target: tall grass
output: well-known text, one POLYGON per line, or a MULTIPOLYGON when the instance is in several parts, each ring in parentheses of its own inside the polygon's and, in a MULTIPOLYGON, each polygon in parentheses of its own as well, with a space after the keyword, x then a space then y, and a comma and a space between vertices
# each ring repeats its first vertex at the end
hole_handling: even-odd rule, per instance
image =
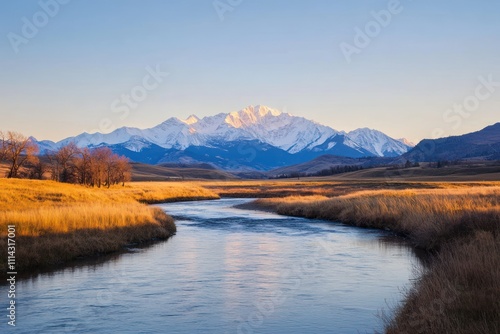
POLYGON ((453 182, 419 181, 377 180, 361 179, 354 181, 330 180, 326 179, 322 180, 307 178, 303 180, 279 180, 257 181, 213 181, 201 183, 204 187, 213 191, 224 197, 255 198, 280 198, 288 196, 324 196, 329 197, 340 196, 364 190, 393 190, 416 189, 452 189, 478 187, 491 187, 500 186, 500 182, 481 182, 477 181, 471 182, 453 182))
POLYGON ((126 193, 132 195, 134 199, 140 202, 150 204, 176 201, 216 199, 220 197, 216 193, 199 185, 199 183, 193 182, 133 182, 125 186, 125 189, 115 188, 111 192, 126 193))
MULTIPOLYGON (((16 225, 17 259, 16 269, 20 272, 59 264, 78 257, 115 251, 130 243, 142 242, 147 240, 168 238, 176 232, 176 227, 172 219, 160 209, 143 204, 185 199, 218 198, 215 194, 194 184, 168 183, 133 183, 124 187, 116 186, 109 189, 95 189, 82 186, 45 181, 6 179, 0 179, 0 249, 7 249, 7 225, 16 225)), ((0 271, 6 272, 6 258, 4 254, 0 258, 0 271)))
POLYGON ((247 207, 274 211, 280 214, 333 220, 360 226, 393 230, 408 236, 416 246, 435 251, 430 267, 424 270, 421 277, 406 294, 404 303, 397 308, 394 318, 386 317, 386 333, 470 333, 500 333, 500 186, 463 188, 396 190, 372 190, 357 192, 333 198, 317 197, 294 197, 256 200, 247 207))
POLYGON ((357 226, 378 228, 390 230, 406 235, 419 247, 430 250, 438 249, 444 242, 461 235, 468 235, 471 231, 480 230, 492 231, 500 228, 500 187, 475 187, 469 188, 393 190, 370 190, 357 192, 342 196, 332 198, 318 197, 291 197, 256 200, 250 205, 275 211, 279 214, 333 220, 357 226))
POLYGON ((386 330, 387 334, 414 333, 420 333, 439 334, 443 333, 466 334, 477 334, 500 333, 500 235, 486 232, 477 232, 469 239, 456 240, 450 244, 446 244, 432 263, 430 268, 424 272, 413 288, 406 293, 405 301, 398 309, 395 318, 386 318, 386 330))

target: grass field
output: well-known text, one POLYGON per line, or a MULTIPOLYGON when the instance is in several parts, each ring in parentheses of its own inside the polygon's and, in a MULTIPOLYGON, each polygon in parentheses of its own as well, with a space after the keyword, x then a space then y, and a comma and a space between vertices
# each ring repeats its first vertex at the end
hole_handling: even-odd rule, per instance
MULTIPOLYGON (((315 190, 310 190, 307 182, 297 183, 279 183, 254 185, 261 198, 243 207, 271 211, 286 215, 333 220, 357 226, 385 229, 407 236, 414 245, 431 251, 433 260, 428 268, 424 269, 419 280, 406 292, 405 301, 395 311, 396 317, 385 317, 387 333, 498 333, 500 328, 500 252, 500 184, 496 182, 432 182, 372 183, 367 181, 322 183, 317 181, 309 182, 315 190), (281 191, 284 197, 266 198, 269 194, 274 195, 281 191)), ((224 188, 221 184, 209 186, 229 195, 238 193, 242 190, 235 183, 224 188)))
POLYGON ((322 195, 310 196, 292 196, 283 198, 261 199, 251 203, 250 207, 264 208, 285 215, 297 216, 338 221, 357 226, 378 228, 391 230, 409 237, 416 246, 429 250, 438 249, 441 244, 460 235, 464 235, 476 230, 483 230, 492 231, 498 229, 500 222, 500 186, 476 186, 472 187, 425 189, 381 190, 362 190, 331 198, 322 195))
MULTIPOLYGON (((165 239, 175 233, 176 228, 172 219, 160 209, 144 204, 183 200, 211 199, 219 197, 212 192, 193 184, 177 183, 173 182, 163 183, 131 183, 124 187, 116 186, 109 189, 97 189, 48 181, 8 179, 0 179, 0 249, 6 249, 7 225, 16 225, 16 247, 17 271, 24 272, 39 268, 54 266, 79 257, 115 251, 127 244, 156 239, 165 239)), ((3 255, 0 259, 0 268, 4 274, 6 270, 6 259, 3 255)))
MULTIPOLYGON (((244 181, 150 182, 134 182, 122 187, 96 189, 47 181, 14 180, 0 179, 0 247, 6 249, 5 238, 8 224, 16 225, 19 267, 25 270, 56 265, 81 256, 111 252, 129 243, 166 238, 176 232, 174 223, 163 211, 145 204, 184 200, 214 199, 220 196, 259 198, 246 207, 271 211, 282 214, 333 220, 359 226, 386 229, 408 237, 415 246, 429 250, 433 255, 433 260, 406 294, 405 302, 395 310, 395 317, 386 317, 386 333, 497 333, 500 328, 500 290, 498 283, 500 275, 500 182, 476 180, 407 180, 376 178, 371 176, 355 178, 342 176, 293 180, 244 181)), ((4 271, 6 263, 3 257, 0 265, 4 271)))
POLYGON ((431 181, 379 179, 362 178, 352 179, 326 177, 324 178, 303 178, 299 180, 295 179, 266 180, 252 181, 248 180, 236 181, 211 181, 199 183, 204 187, 215 192, 223 197, 248 198, 278 198, 290 196, 313 196, 317 195, 329 197, 344 195, 363 190, 390 190, 413 189, 440 189, 500 186, 500 181, 431 181))

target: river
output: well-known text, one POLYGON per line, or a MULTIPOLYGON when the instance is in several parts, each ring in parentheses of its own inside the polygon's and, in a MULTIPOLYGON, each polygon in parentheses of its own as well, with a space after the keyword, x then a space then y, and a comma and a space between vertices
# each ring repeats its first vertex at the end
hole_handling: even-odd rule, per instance
POLYGON ((104 259, 94 260, 46 274, 18 281, 16 333, 281 333, 285 334, 322 333, 370 333, 383 330, 383 324, 376 314, 397 304, 402 298, 401 290, 409 285, 419 261, 410 247, 389 237, 387 232, 370 229, 361 229, 330 222, 287 217, 233 208, 249 199, 225 199, 213 201, 185 202, 158 205, 176 218, 178 234, 167 241, 140 248, 130 247, 127 252, 104 259))

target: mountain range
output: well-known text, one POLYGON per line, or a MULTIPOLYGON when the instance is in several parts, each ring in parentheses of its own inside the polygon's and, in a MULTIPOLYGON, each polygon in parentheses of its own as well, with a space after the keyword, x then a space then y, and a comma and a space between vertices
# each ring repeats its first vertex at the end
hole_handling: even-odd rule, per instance
POLYGON ((398 160, 402 161, 409 160, 413 162, 429 162, 461 160, 500 160, 500 123, 496 123, 481 130, 459 136, 452 136, 444 138, 434 139, 425 139, 420 142, 412 149, 408 152, 402 155, 398 160))
POLYGON ((71 142, 80 147, 91 147, 107 146, 117 153, 129 157, 132 161, 152 164, 167 163, 209 163, 217 167, 228 170, 267 170, 304 162, 326 154, 352 158, 371 157, 398 157, 412 148, 411 144, 404 139, 394 139, 379 131, 366 128, 362 128, 349 132, 340 131, 307 119, 264 106, 257 105, 247 107, 237 112, 223 113, 202 118, 192 115, 184 120, 173 117, 154 127, 146 129, 123 127, 107 134, 96 133, 92 134, 85 133, 56 142, 48 141, 38 141, 41 152, 52 151, 71 142))

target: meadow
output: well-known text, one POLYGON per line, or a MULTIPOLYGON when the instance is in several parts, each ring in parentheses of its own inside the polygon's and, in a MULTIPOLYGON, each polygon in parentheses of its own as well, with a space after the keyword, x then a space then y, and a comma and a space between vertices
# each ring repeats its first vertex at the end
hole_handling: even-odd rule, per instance
MULTIPOLYGON (((498 182, 474 183, 415 183, 408 184, 390 185, 393 189, 366 188, 367 184, 362 185, 332 184, 333 188, 340 187, 339 196, 332 189, 320 191, 313 195, 300 196, 294 195, 277 198, 260 198, 242 207, 275 212, 284 215, 330 220, 361 227, 384 229, 405 237, 415 246, 427 250, 431 256, 430 265, 422 269, 417 280, 411 288, 406 291, 403 304, 395 306, 395 317, 383 316, 387 333, 497 333, 500 329, 500 287, 498 283, 500 279, 500 186, 498 182)), ((302 184, 298 189, 308 189, 302 184)))
MULTIPOLYGON (((168 238, 177 232, 173 219, 160 209, 146 204, 184 200, 213 199, 219 197, 212 192, 194 184, 178 183, 173 182, 165 183, 129 183, 125 187, 117 186, 106 189, 100 189, 51 181, 8 179, 0 179, 0 248, 6 249, 7 225, 16 225, 16 267, 18 271, 26 273, 36 269, 52 267, 80 257, 103 254, 119 250, 128 244, 168 238)), ((6 271, 6 259, 2 256, 0 260, 0 267, 3 273, 6 271)))
POLYGON ((428 250, 438 250, 443 243, 449 240, 462 235, 468 235, 474 231, 481 230, 493 232, 499 228, 500 216, 500 187, 477 186, 469 187, 434 189, 371 190, 360 190, 331 198, 324 195, 306 196, 290 196, 281 198, 259 199, 247 205, 247 207, 260 208, 273 211, 283 215, 298 216, 316 219, 326 219, 362 227, 370 227, 389 230, 408 237, 415 246, 428 250))
MULTIPOLYGON (((408 239, 414 246, 427 250, 431 257, 430 266, 425 266, 412 287, 405 291, 405 301, 394 309, 394 316, 383 316, 387 333, 494 333, 500 330, 500 289, 497 284, 500 278, 500 182, 475 180, 466 182, 452 181, 365 179, 336 177, 294 180, 237 181, 135 182, 106 189, 98 189, 49 181, 0 179, 0 248, 6 248, 7 225, 16 225, 18 270, 28 272, 42 268, 51 268, 77 258, 117 251, 126 245, 167 238, 175 233, 176 229, 172 218, 150 204, 172 201, 214 199, 221 197, 236 197, 259 198, 243 206, 252 209, 271 211, 279 214, 329 220, 357 226, 387 230, 408 239)), ((5 273, 6 262, 3 257, 0 266, 5 273)))

